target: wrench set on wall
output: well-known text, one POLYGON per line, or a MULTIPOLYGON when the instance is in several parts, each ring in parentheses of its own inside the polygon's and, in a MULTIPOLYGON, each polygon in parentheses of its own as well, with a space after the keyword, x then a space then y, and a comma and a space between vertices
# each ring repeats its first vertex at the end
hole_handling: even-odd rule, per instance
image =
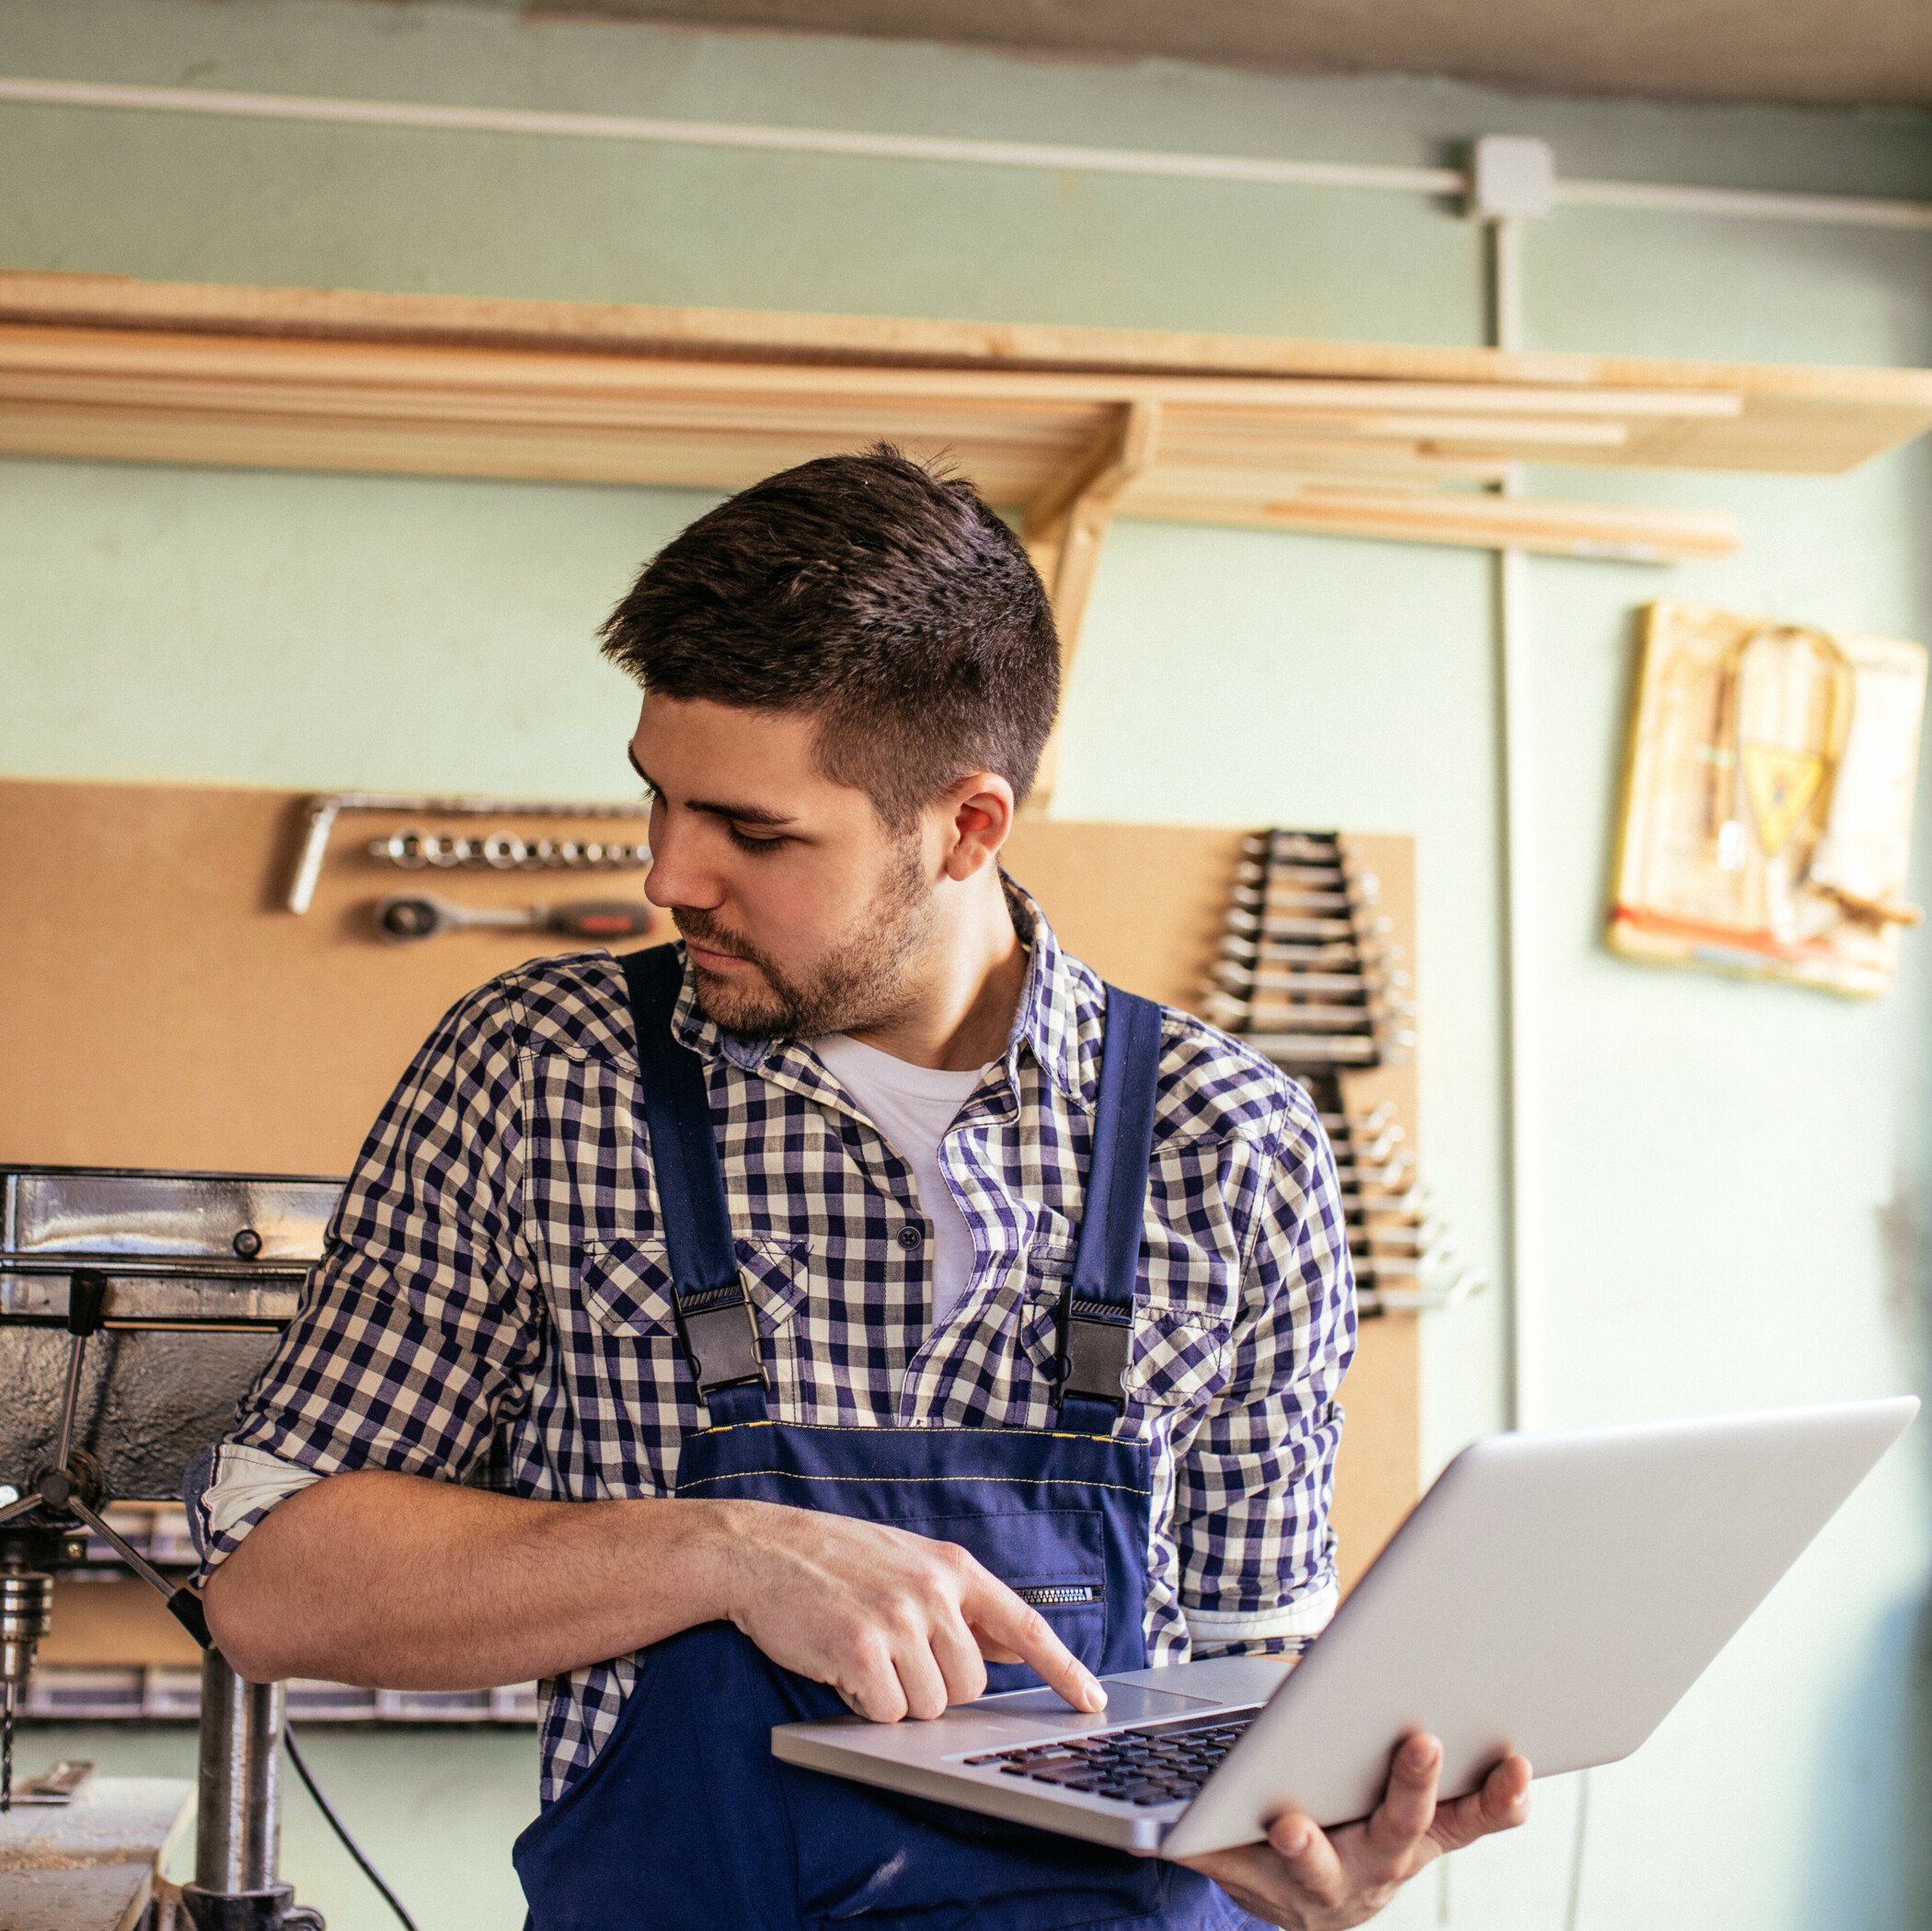
POLYGON ((1332 833, 1270 829, 1248 838, 1202 1005, 1203 1015, 1291 1073, 1316 1101, 1334 1151, 1362 1313, 1450 1307, 1482 1287, 1481 1274, 1455 1265, 1455 1247, 1417 1177, 1414 1148, 1393 1099, 1360 1104, 1351 1093, 1351 1075, 1409 1062, 1415 1047, 1411 983, 1391 919, 1379 910, 1380 882, 1351 853, 1345 836, 1332 833))

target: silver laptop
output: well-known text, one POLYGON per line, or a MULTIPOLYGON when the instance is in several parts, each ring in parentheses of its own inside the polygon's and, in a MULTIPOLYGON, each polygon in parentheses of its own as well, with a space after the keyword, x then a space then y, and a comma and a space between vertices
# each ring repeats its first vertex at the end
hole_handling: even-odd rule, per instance
POLYGON ((1472 1445, 1449 1465, 1297 1665, 1277 1658, 1220 1658, 1106 1677, 1110 1706, 1099 1717, 1075 1711, 1045 1688, 988 1696, 931 1721, 878 1725, 855 1718, 776 1727, 773 1753, 790 1763, 1143 1854, 1189 1856, 1263 1838, 1268 1820, 1294 1801, 1326 1826, 1364 1817, 1379 1800, 1394 1746, 1413 1727, 1442 1739, 1444 1798, 1467 1793, 1511 1750, 1526 1754, 1539 1776, 1615 1761, 1642 1743, 1918 1411, 1914 1397, 1573 1432, 1499 1435, 1472 1445))

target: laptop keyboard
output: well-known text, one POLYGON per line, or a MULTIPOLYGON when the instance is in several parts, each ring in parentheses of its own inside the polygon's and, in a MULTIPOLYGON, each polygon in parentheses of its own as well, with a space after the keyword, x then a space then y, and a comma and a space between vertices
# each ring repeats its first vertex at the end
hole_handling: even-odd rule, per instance
POLYGON ((1258 1707, 1190 1720, 1178 1720, 974 1756, 964 1760, 975 1765, 999 1765, 1000 1773, 1146 1808, 1191 1799, 1259 1711, 1258 1707))

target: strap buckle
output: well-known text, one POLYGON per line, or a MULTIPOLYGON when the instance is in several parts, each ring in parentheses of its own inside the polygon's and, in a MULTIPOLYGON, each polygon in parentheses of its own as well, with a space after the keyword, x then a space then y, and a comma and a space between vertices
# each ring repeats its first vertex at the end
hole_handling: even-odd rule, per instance
POLYGON ((1131 1310, 1115 1309, 1110 1304, 1073 1300, 1070 1293, 1063 1305, 1060 1360, 1062 1374, 1060 1395, 1062 1408, 1070 1400, 1107 1404, 1116 1418, 1125 1412, 1124 1379, 1130 1357, 1133 1328, 1131 1310))
POLYGON ((676 1295, 684 1349, 700 1398, 707 1398, 714 1391, 754 1383, 763 1386, 763 1371, 750 1307, 742 1285, 734 1282, 728 1288, 676 1295))

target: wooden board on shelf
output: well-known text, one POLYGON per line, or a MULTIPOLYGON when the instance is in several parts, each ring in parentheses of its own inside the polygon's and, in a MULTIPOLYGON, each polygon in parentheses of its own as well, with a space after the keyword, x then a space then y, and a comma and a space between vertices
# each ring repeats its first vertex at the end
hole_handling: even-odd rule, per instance
MULTIPOLYGON (((1736 540, 1723 513, 1484 496, 1518 462, 1839 472, 1932 426, 1932 371, 1782 368, 897 320, 497 302, 474 298, 141 283, 114 277, 0 273, 0 454, 735 488, 799 461, 884 440, 954 461, 992 500, 1026 510, 1029 532, 1057 550, 1053 515, 1082 491, 1132 421, 1134 455, 1087 505, 1090 550, 1112 514, 1596 556, 1662 559, 1722 555, 1736 540)), ((1077 631, 1079 581, 1066 587, 1067 628, 1077 631)))
POLYGON ((1932 371, 1752 364, 1581 353, 1322 340, 1011 323, 538 301, 480 296, 147 282, 119 276, 17 270, 0 272, 0 328, 55 328, 533 351, 546 353, 845 367, 1003 370, 1140 377, 1179 375, 1471 385, 1495 389, 1700 391, 1739 397, 1738 407, 1707 418, 1667 461, 1704 467, 1843 469, 1932 425, 1932 371))
MULTIPOLYGON (((1385 498, 1377 524, 1335 523, 1344 532, 1454 543, 1514 541, 1528 548, 1593 555, 1625 512, 1617 506, 1488 506, 1477 525, 1442 511, 1521 460, 1604 460, 1613 454, 1672 462, 1694 424, 1735 416, 1742 405, 1730 391, 1617 392, 1409 383, 742 362, 455 346, 0 326, 0 454, 299 469, 492 477, 733 489, 815 456, 889 441, 921 457, 945 456, 995 503, 1034 506, 1060 501, 1126 415, 1160 422, 1133 474, 1110 491, 1099 526, 1112 514, 1288 527, 1280 508, 1341 487, 1385 498)), ((1624 546, 1687 557, 1731 546, 1685 511, 1651 510, 1624 546)))
MULTIPOLYGON (((372 936, 370 906, 406 879, 365 856, 368 840, 404 824, 406 814, 359 814, 340 820, 308 914, 283 909, 305 799, 284 792, 237 788, 0 781, 0 897, 12 914, 0 981, 13 1021, 6 1081, 0 1087, 0 1156, 22 1162, 339 1174, 348 1168, 375 1112, 436 1018, 468 988, 546 947, 534 935, 470 932, 410 947, 384 946, 372 936)), ((1192 1006, 1228 896, 1240 831, 1028 822, 1015 830, 1010 868, 1038 894, 1067 946, 1117 983, 1167 1002, 1192 1006)), ((1415 1321, 1403 1315, 1363 1323, 1358 1362, 1343 1392, 1349 1413, 1336 1500, 1345 1578, 1352 1580, 1415 1498, 1417 1470, 1415 1321)), ((469 902, 505 904, 577 894, 635 893, 636 875, 467 872, 432 874, 437 890, 469 902)), ((1408 905, 1409 840, 1365 840, 1392 910, 1408 905)), ((116 1598, 100 1595, 71 1637, 93 1661, 174 1661, 174 1652, 106 1658, 99 1626, 116 1598)), ((505 815, 461 826, 569 836, 569 824, 505 815)), ((132 1627, 160 1627, 130 1596, 122 1610, 132 1627)))

